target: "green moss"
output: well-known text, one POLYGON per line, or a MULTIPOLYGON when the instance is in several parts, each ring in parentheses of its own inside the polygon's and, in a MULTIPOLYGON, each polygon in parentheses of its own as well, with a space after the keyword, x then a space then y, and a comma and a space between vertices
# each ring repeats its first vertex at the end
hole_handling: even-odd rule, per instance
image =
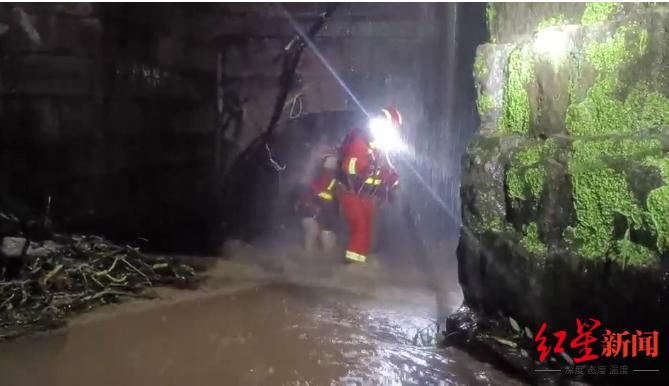
MULTIPOLYGON (((505 213, 503 192, 495 188, 494 184, 486 183, 478 189, 475 194, 475 201, 474 210, 470 213, 471 215, 468 219, 468 224, 475 233, 480 234, 487 232, 500 232, 504 230, 506 225, 505 218, 505 213)), ((484 143, 478 142, 480 149, 487 154, 491 150, 486 148, 484 143)), ((486 172, 478 178, 486 179, 491 176, 486 172)))
POLYGON ((493 3, 487 3, 486 10, 486 21, 488 29, 490 32, 492 41, 494 44, 496 39, 493 38, 493 29, 492 27, 496 17, 496 11, 493 3))
POLYGON ((507 194, 510 199, 525 200, 531 199, 537 202, 543 192, 547 175, 542 160, 553 155, 558 146, 554 139, 548 139, 542 144, 537 144, 529 146, 515 153, 512 158, 509 168, 506 173, 507 194))
POLYGON ((580 246, 579 251, 585 258, 600 258, 607 255, 613 241, 614 219, 617 212, 626 217, 631 226, 638 227, 641 220, 641 211, 630 192, 623 176, 610 170, 595 170, 593 171, 582 171, 573 175, 572 180, 575 194, 574 201, 578 219, 578 223, 573 232, 574 238, 580 246))
POLYGON ((530 112, 530 103, 528 93, 526 88, 528 83, 534 79, 532 51, 525 47, 521 47, 513 50, 509 56, 506 74, 506 83, 504 89, 504 98, 503 103, 504 109, 499 129, 503 133, 527 134, 529 130, 530 112))
POLYGON ((513 199, 529 199, 527 192, 529 192, 532 198, 538 199, 543 190, 544 181, 546 176, 543 166, 538 164, 542 158, 543 148, 541 145, 533 145, 519 151, 513 156, 510 167, 506 175, 508 192, 508 196, 513 199))
POLYGON ((669 249, 669 161, 669 157, 663 154, 662 144, 659 139, 628 136, 624 138, 606 137, 574 141, 569 165, 574 193, 574 203, 577 219, 576 227, 569 229, 566 235, 577 245, 582 256, 592 259, 610 257, 622 265, 646 266, 658 262, 658 257, 656 252, 642 245, 637 244, 630 240, 631 230, 642 230, 656 236, 657 250, 661 252, 669 249), (645 204, 638 202, 630 190, 623 173, 608 166, 616 161, 635 161, 659 168, 666 184, 649 192, 645 204), (621 215, 624 219, 627 229, 622 239, 614 239, 614 223, 621 215))
POLYGON ((577 135, 590 135, 631 132, 648 127, 669 124, 669 100, 657 91, 650 91, 648 83, 640 82, 627 90, 627 98, 621 101, 618 96, 623 88, 619 81, 621 68, 634 63, 635 59, 647 52, 648 32, 634 23, 619 28, 611 38, 601 43, 588 43, 585 48, 587 62, 597 70, 597 77, 593 85, 587 92, 585 99, 579 103, 573 100, 577 79, 572 79, 570 86, 573 103, 568 107, 566 121, 570 133, 577 135))
POLYGON ((589 2, 591 3, 586 3, 584 12, 582 16, 581 23, 584 25, 590 25, 608 20, 612 15, 622 10, 622 4, 617 2, 589 2))
MULTIPOLYGON (((571 160, 579 166, 589 170, 606 166, 606 161, 617 160, 642 160, 648 157, 655 157, 661 155, 662 149, 662 145, 659 139, 624 136, 626 137, 603 137, 599 138, 578 140, 574 141, 572 145, 573 151, 571 155, 571 160)), ((570 171, 580 171, 580 168, 570 168, 570 171)))
POLYGON ((623 102, 616 99, 613 95, 613 83, 608 80, 600 80, 588 90, 585 100, 580 103, 570 105, 567 111, 566 124, 570 133, 574 135, 586 135, 621 132, 628 131, 629 127, 626 123, 627 120, 623 102))
POLYGON ((497 201, 491 191, 489 191, 479 197, 479 202, 477 206, 479 211, 472 219, 472 228, 475 233, 496 232, 501 232, 505 230, 505 221, 502 213, 499 213, 496 203, 497 201))
POLYGON ((639 53, 642 55, 646 53, 648 49, 648 43, 649 35, 648 30, 642 28, 639 32, 639 47, 638 45, 639 53))
POLYGON ((525 181, 529 186, 531 195, 535 200, 539 199, 544 187, 546 176, 545 169, 542 167, 535 167, 527 170, 525 174, 525 181))
POLYGON ((616 88, 610 79, 597 82, 588 92, 586 99, 581 103, 569 105, 566 121, 570 132, 575 135, 587 135, 617 133, 633 132, 643 129, 669 124, 669 99, 656 91, 650 91, 648 85, 644 82, 640 82, 629 90, 627 98, 623 101, 615 98, 616 88))
POLYGON ((547 251, 547 246, 540 241, 538 234, 538 228, 536 223, 532 222, 530 224, 523 226, 523 237, 521 240, 521 244, 530 252, 541 254, 545 254, 547 251))
POLYGON ((558 148, 558 143, 556 139, 552 137, 545 140, 543 145, 544 149, 544 156, 550 157, 554 156, 558 148))
POLYGON ((607 75, 615 74, 620 67, 636 56, 644 54, 647 50, 648 32, 640 27, 636 23, 632 23, 618 28, 613 36, 606 41, 601 43, 597 42, 588 43, 585 48, 587 60, 599 71, 607 75))
POLYGON ((563 14, 558 14, 558 15, 545 19, 539 22, 536 29, 538 31, 540 31, 550 27, 563 25, 567 24, 567 20, 565 18, 563 14))
POLYGON ((542 145, 536 144, 528 147, 519 151, 514 155, 512 163, 517 166, 534 166, 541 160, 543 149, 542 145))
POLYGON ((646 204, 649 214, 650 219, 655 230, 657 239, 657 247, 659 251, 664 252, 669 250, 669 185, 664 185, 663 187, 655 189, 649 193, 646 204))
POLYGON ((604 138, 596 140, 575 140, 572 145, 573 150, 569 162, 577 223, 576 227, 569 229, 566 235, 578 246, 580 254, 586 258, 596 259, 608 256, 616 244, 613 235, 615 218, 619 215, 625 217, 628 228, 639 229, 644 222, 644 214, 642 208, 630 191, 624 175, 608 167, 607 161, 615 160, 644 159, 648 156, 661 154, 661 145, 658 140, 633 138, 619 139, 604 138))
POLYGON ((474 72, 476 79, 480 79, 488 74, 488 70, 485 59, 482 54, 477 54, 475 59, 474 66, 474 72))
POLYGON ((648 216, 657 238, 657 245, 658 251, 663 252, 669 250, 669 156, 662 158, 649 158, 647 162, 648 164, 659 167, 664 181, 664 185, 650 192, 647 198, 646 205, 648 212, 648 216))
POLYGON ((624 110, 628 113, 627 123, 633 130, 661 126, 669 124, 669 99, 657 91, 651 91, 648 84, 644 82, 639 82, 629 93, 624 106, 624 110))
POLYGON ((613 255, 614 260, 617 260, 619 264, 621 264, 623 268, 628 265, 635 266, 648 266, 657 263, 658 259, 657 254, 645 247, 631 241, 627 238, 617 241, 615 251, 613 255))
POLYGON ((487 231, 496 232, 500 232, 504 231, 505 227, 505 223, 503 219, 499 216, 491 213, 482 214, 482 215, 479 219, 480 221, 476 224, 475 229, 478 232, 482 233, 487 231))
POLYGON ((513 199, 518 199, 520 200, 525 199, 525 181, 521 169, 513 167, 508 170, 506 175, 507 193, 508 196, 513 199))
POLYGON ((485 92, 480 95, 477 101, 478 110, 480 115, 484 115, 486 111, 490 109, 495 107, 496 105, 494 98, 491 94, 485 92))

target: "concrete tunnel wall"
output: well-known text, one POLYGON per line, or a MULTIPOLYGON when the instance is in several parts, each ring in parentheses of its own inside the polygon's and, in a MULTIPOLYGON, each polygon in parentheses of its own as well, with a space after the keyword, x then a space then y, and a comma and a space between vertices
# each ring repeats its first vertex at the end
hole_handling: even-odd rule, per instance
MULTIPOLYGON (((220 205, 222 177, 233 159, 267 125, 276 96, 283 48, 295 34, 276 4, 58 4, 45 5, 0 5, 0 49, 3 53, 0 69, 0 179, 2 183, 0 205, 23 216, 41 216, 48 197, 52 197, 52 214, 56 225, 67 229, 100 232, 119 238, 148 237, 153 246, 163 249, 209 249, 221 236, 211 212, 220 205), (238 128, 226 124, 232 114, 241 120, 238 128)), ((419 4, 342 4, 314 42, 364 104, 373 109, 390 103, 400 106, 409 124, 408 140, 416 144, 416 154, 430 154, 440 164, 457 165, 441 172, 418 161, 415 165, 457 214, 458 149, 476 124, 465 101, 474 97, 444 93, 444 83, 453 81, 471 86, 468 63, 446 58, 447 53, 469 54, 464 45, 454 46, 445 38, 464 26, 455 16, 481 12, 482 6, 419 4)), ((356 108, 315 56, 306 50, 298 70, 299 85, 290 96, 299 95, 303 114, 356 108)), ((309 26, 324 5, 317 4, 289 4, 289 10, 303 26, 309 26)), ((432 198, 411 179, 404 195, 413 202, 427 203, 432 198)), ((438 220, 424 220, 434 207, 424 203, 413 207, 413 217, 431 224, 438 220)))
POLYGON ((3 59, 0 65, 0 137, 2 205, 22 216, 41 215, 49 196, 53 199, 52 212, 56 225, 74 230, 105 233, 120 238, 146 237, 167 240, 172 236, 183 237, 206 230, 208 207, 212 201, 212 169, 213 148, 210 144, 216 122, 215 97, 216 54, 212 46, 190 35, 186 10, 179 5, 105 4, 0 4, 0 22, 8 28, 0 37, 3 59))

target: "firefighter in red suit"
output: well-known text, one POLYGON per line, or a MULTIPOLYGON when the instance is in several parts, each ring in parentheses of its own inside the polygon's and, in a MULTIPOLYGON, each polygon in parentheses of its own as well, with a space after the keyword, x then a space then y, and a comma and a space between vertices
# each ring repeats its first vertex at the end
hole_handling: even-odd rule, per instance
MULTIPOLYGON (((370 250, 376 206, 378 200, 388 200, 393 190, 399 183, 398 176, 390 163, 386 149, 382 145, 383 141, 373 137, 378 135, 382 137, 385 133, 370 127, 364 130, 355 128, 348 133, 340 149, 340 179, 342 183, 342 187, 339 197, 340 203, 349 226, 350 238, 345 255, 346 261, 364 263, 370 250)), ((402 118, 398 110, 394 108, 386 108, 381 111, 381 115, 371 122, 381 122, 381 129, 396 133, 402 123, 402 118)))

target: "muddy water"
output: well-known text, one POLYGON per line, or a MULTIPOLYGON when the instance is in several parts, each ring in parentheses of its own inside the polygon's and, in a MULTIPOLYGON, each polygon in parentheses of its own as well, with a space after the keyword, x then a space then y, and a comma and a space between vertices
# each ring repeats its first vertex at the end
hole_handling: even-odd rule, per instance
POLYGON ((86 318, 57 333, 23 338, 0 344, 0 384, 9 386, 18 385, 101 385, 327 385, 358 381, 367 384, 461 384, 465 385, 518 384, 499 372, 455 349, 436 349, 428 342, 436 309, 434 295, 422 288, 387 288, 380 291, 350 291, 332 286, 328 288, 264 278, 223 292, 191 293, 185 299, 126 310, 123 306, 101 317, 86 318))

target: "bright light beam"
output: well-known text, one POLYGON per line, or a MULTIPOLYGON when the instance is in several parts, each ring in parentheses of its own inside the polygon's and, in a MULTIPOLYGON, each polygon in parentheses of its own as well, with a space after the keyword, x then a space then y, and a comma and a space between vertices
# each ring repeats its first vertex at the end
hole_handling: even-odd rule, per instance
MULTIPOLYGON (((284 6, 284 11, 288 19, 293 27, 302 39, 323 64, 326 68, 356 104, 369 119, 370 115, 367 110, 353 93, 336 71, 329 63, 321 53, 317 46, 313 42, 305 33, 287 9, 284 6)), ((454 221, 456 224, 460 222, 453 213, 452 214, 447 205, 439 196, 425 181, 415 168, 407 162, 403 162, 435 200, 454 221)))
POLYGON ((369 128, 374 139, 378 144, 381 149, 388 153, 395 152, 400 152, 406 150, 406 146, 399 134, 396 127, 383 117, 375 117, 370 120, 369 124, 369 128))
POLYGON ((317 46, 313 42, 305 33, 290 13, 284 6, 284 11, 288 19, 296 31, 311 50, 318 58, 333 76, 366 116, 369 117, 371 116, 358 99, 349 88, 321 53, 317 46))
MULTIPOLYGON (((357 105, 364 114, 369 118, 371 116, 358 99, 344 82, 334 69, 324 57, 316 46, 303 31, 299 25, 284 7, 284 11, 287 17, 296 31, 307 45, 318 58, 357 105)), ((470 237, 475 240, 479 239, 469 228, 462 224, 459 218, 452 213, 448 206, 434 190, 429 185, 415 168, 408 162, 403 162, 417 179, 430 195, 451 219, 457 224, 461 224, 461 229, 470 237)), ((505 277, 509 278, 510 274, 506 268, 496 263, 495 259, 490 259, 505 277)), ((483 253, 491 258, 491 253, 486 248, 482 248, 483 253)))
POLYGON ((444 211, 454 222, 456 224, 460 223, 460 221, 450 210, 447 204, 441 198, 429 185, 423 178, 417 170, 408 162, 402 162, 416 177, 433 199, 441 206, 444 211))
MULTIPOLYGON (((347 86, 327 60, 325 59, 316 46, 303 31, 284 6, 284 11, 294 28, 306 44, 319 59, 341 86, 348 94, 366 116, 370 119, 370 115, 358 99, 347 86)), ((461 228, 464 233, 473 240, 476 240, 480 244, 479 238, 468 227, 463 224, 459 218, 452 213, 448 206, 434 190, 429 185, 412 165, 408 162, 402 162, 416 177, 421 184, 448 216, 453 220, 455 224, 461 224, 461 228)), ((492 253, 484 247, 480 250, 488 257, 488 261, 495 265, 501 274, 510 282, 511 275, 507 269, 492 258, 492 253)), ((404 161, 401 157, 399 161, 404 161)))

